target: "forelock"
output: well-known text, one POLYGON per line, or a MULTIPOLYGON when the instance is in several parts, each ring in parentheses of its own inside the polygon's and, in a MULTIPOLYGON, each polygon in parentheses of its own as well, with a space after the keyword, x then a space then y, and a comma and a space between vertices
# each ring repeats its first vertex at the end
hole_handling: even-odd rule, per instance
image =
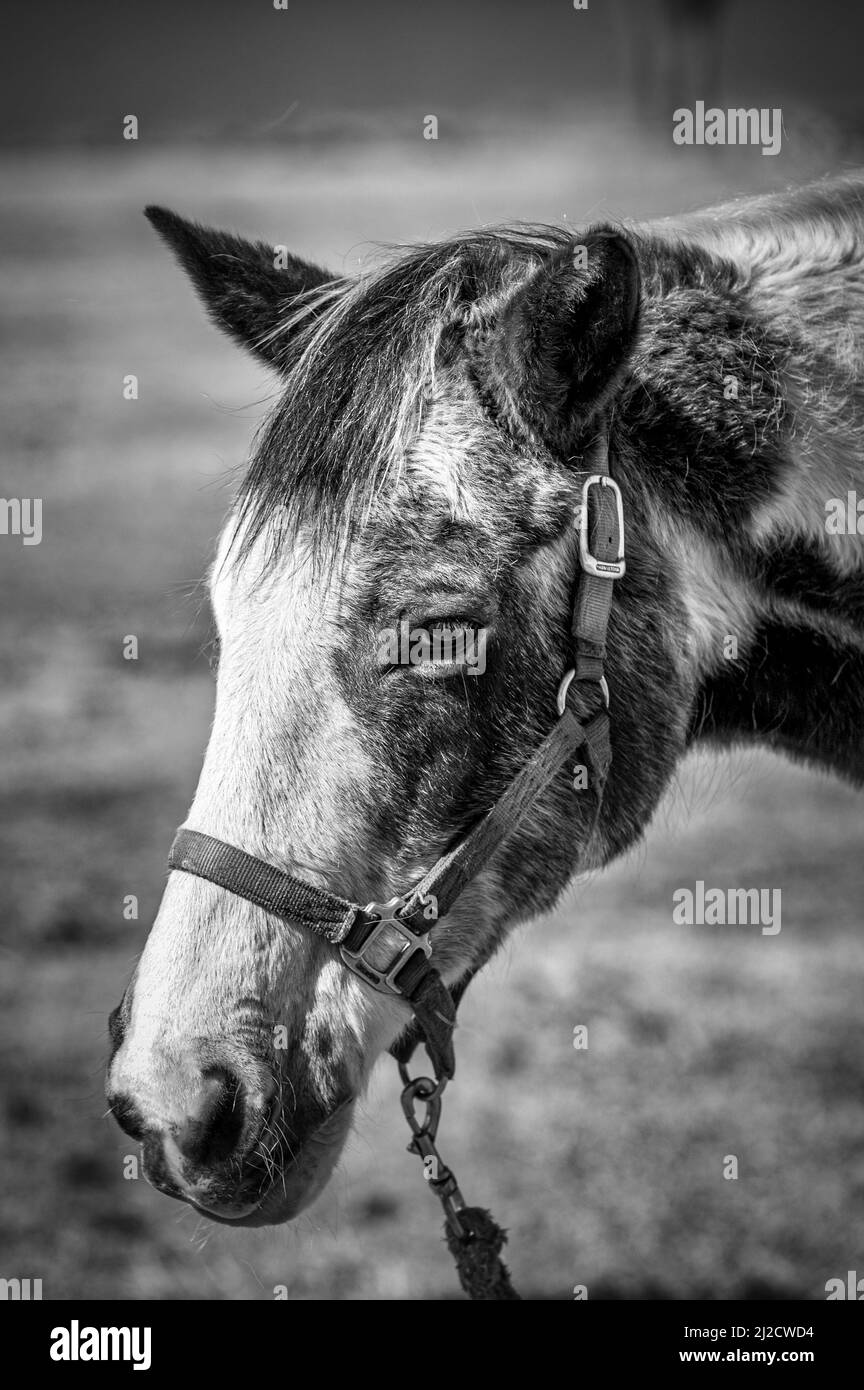
MULTIPOLYGON (((279 550, 300 527, 314 536, 314 549, 329 560, 367 522, 378 499, 395 486, 435 402, 439 374, 462 354, 465 327, 493 311, 502 294, 525 277, 531 265, 572 241, 572 235, 551 227, 518 227, 479 231, 433 245, 391 249, 381 266, 353 281, 323 286, 293 305, 283 329, 291 344, 282 400, 261 429, 239 499, 236 554, 243 558, 279 513, 286 519, 274 532, 279 550)), ((466 480, 449 479, 454 506, 467 506, 466 480)), ((414 456, 422 469, 421 451, 414 456)))

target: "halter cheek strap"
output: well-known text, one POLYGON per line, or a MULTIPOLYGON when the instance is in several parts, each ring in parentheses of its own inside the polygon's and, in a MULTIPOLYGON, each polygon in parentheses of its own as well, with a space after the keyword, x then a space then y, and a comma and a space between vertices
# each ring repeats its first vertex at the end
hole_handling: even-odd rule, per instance
POLYGON ((608 472, 608 442, 604 431, 600 438, 594 472, 584 481, 578 517, 581 572, 571 621, 575 663, 559 684, 557 722, 490 810, 454 848, 438 860, 420 882, 401 896, 363 907, 317 887, 212 836, 184 827, 179 828, 169 854, 169 868, 193 874, 253 903, 274 916, 310 930, 338 949, 345 965, 375 989, 404 999, 415 1017, 390 1051, 403 1064, 423 1037, 439 1083, 453 1076, 456 1002, 480 965, 479 961, 451 992, 431 962, 433 925, 447 913, 469 882, 481 872, 501 845, 521 826, 556 777, 578 752, 588 768, 587 788, 594 797, 593 831, 599 818, 611 757, 608 689, 603 671, 613 583, 625 573, 622 499, 608 472), (573 688, 587 684, 601 695, 600 707, 583 723, 570 705, 573 688))

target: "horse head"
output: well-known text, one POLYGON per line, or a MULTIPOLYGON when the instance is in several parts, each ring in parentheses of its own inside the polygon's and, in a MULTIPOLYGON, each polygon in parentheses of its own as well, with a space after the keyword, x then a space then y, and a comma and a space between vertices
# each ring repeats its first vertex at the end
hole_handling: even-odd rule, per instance
MULTIPOLYGON (((384 901, 409 889, 493 807, 557 720, 556 692, 571 661, 571 613, 580 560, 576 514, 599 434, 604 433, 627 516, 628 575, 617 586, 609 620, 607 666, 614 756, 598 824, 565 767, 434 929, 434 966, 452 984, 489 957, 515 924, 551 906, 575 873, 604 863, 639 837, 685 745, 696 680, 680 655, 687 636, 652 488, 615 413, 640 341, 640 261, 635 238, 604 225, 577 238, 547 227, 486 231, 401 252, 372 272, 349 282, 299 260, 154 210, 150 217, 185 267, 215 322, 279 373, 280 399, 257 439, 251 464, 219 545, 209 582, 219 646, 215 718, 187 825, 353 902, 384 901)), ((314 1199, 333 1171, 373 1065, 409 1022, 407 1005, 357 977, 328 942, 203 878, 172 871, 142 956, 111 1023, 110 1105, 122 1127, 142 1142, 149 1181, 216 1219, 249 1225, 289 1220, 314 1199)))

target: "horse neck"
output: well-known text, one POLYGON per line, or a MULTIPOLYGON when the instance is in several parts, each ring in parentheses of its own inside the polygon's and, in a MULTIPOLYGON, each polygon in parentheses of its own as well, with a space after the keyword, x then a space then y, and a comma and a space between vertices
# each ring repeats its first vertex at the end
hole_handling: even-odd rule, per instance
MULTIPOLYGON (((838 490, 834 500, 846 510, 847 532, 832 536, 820 526, 802 526, 802 499, 808 496, 824 510, 826 496, 800 461, 801 473, 792 471, 789 492, 772 510, 770 530, 764 522, 755 535, 726 546, 702 539, 689 546, 679 534, 678 581, 691 634, 685 648, 695 695, 689 738, 725 743, 757 742, 864 785, 864 747, 859 732, 864 703, 864 536, 857 531, 857 500, 864 498, 864 489, 838 490)), ((836 483, 835 458, 828 458, 824 476, 836 483)), ((860 477, 861 455, 854 460, 860 477)))
POLYGON ((691 738, 708 737, 726 742, 756 739, 864 782, 864 757, 858 732, 864 701, 864 366, 857 345, 864 341, 864 316, 838 268, 836 285, 825 284, 823 301, 804 294, 795 276, 764 277, 744 296, 734 276, 714 290, 713 310, 701 283, 699 326, 687 321, 687 292, 683 293, 684 309, 660 305, 649 318, 646 348, 624 417, 635 473, 644 462, 651 530, 676 582, 685 617, 686 637, 677 656, 695 692, 691 738), (657 425, 648 415, 659 399, 677 411, 663 451, 657 449, 657 425), (721 386, 733 378, 738 399, 728 400, 721 386), (684 489, 704 502, 688 509, 684 489), (825 315, 832 302, 838 314, 825 315))

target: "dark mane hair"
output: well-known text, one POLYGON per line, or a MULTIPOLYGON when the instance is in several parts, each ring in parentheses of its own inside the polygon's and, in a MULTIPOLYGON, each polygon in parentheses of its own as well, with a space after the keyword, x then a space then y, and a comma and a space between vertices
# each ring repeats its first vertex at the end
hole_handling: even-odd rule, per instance
POLYGON ((243 534, 239 552, 242 558, 280 508, 285 516, 279 544, 302 525, 312 527, 316 552, 346 541, 365 520, 378 493, 395 480, 402 455, 422 422, 424 406, 434 392, 436 370, 450 338, 456 347, 467 324, 481 319, 509 288, 522 281, 531 265, 574 242, 573 234, 550 226, 516 225, 467 233, 436 244, 390 248, 383 266, 352 281, 335 281, 302 297, 279 330, 292 342, 282 398, 260 432, 249 471, 240 489, 237 535, 243 534))

